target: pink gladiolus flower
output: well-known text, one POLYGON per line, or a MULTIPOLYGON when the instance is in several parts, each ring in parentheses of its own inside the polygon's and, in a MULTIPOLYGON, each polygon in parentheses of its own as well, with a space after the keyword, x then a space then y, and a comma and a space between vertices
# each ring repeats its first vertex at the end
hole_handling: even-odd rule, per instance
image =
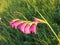
POLYGON ((16 30, 17 28, 17 26, 23 22, 15 22, 10 25, 15 28, 16 30))
POLYGON ((27 23, 21 23, 20 26, 19 24, 17 28, 23 32, 24 34, 24 27, 25 27, 27 23))
POLYGON ((11 24, 11 26, 17 28, 14 26, 17 26, 15 25, 19 23, 17 22, 13 22, 15 23, 11 24))
POLYGON ((21 24, 21 22, 20 22, 16 22, 18 23, 15 23, 14 27, 15 25, 15 29, 17 29, 17 26, 21 24))
POLYGON ((41 19, 35 18, 34 16, 34 22, 37 23, 45 23, 46 25, 46 21, 45 21, 41 19))
POLYGON ((11 25, 19 20, 20 19, 15 19, 16 20, 12 20, 10 23, 10 25, 11 25))
POLYGON ((17 29, 18 25, 22 24, 24 22, 14 22, 16 23, 12 24, 12 27, 16 27, 14 28, 17 29))
POLYGON ((36 34, 36 29, 37 23, 35 23, 31 25, 30 30, 32 33, 36 34))
POLYGON ((13 24, 12 24, 15 28, 16 30, 18 26, 19 25, 21 24, 25 22, 22 21, 20 22, 16 22, 13 24))
POLYGON ((10 25, 16 29, 18 29, 24 33, 26 34, 30 34, 31 32, 35 34, 36 34, 36 28, 38 23, 40 23, 40 20, 36 18, 35 17, 33 23, 29 21, 30 22, 24 21, 20 21, 19 23, 19 19, 12 20, 10 23, 10 25), (31 23, 31 24, 30 25, 30 23, 31 23))
POLYGON ((40 20, 39 19, 34 17, 34 22, 39 23, 40 23, 40 20))
POLYGON ((26 34, 30 34, 30 29, 29 31, 30 26, 31 25, 27 24, 24 29, 24 33, 26 34))

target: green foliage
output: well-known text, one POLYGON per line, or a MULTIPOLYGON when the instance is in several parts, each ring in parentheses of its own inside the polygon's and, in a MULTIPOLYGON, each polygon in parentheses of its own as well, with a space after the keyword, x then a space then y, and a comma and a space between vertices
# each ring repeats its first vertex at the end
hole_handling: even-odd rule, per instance
POLYGON ((0 0, 1 4, 0 5, 1 5, 5 5, 2 7, 0 6, 0 8, 1 8, 5 11, 2 11, 2 13, 0 9, 0 18, 1 18, 0 23, 0 45, 60 45, 59 41, 51 30, 47 24, 38 24, 37 29, 37 34, 32 34, 28 35, 24 34, 17 29, 12 28, 9 24, 10 21, 14 19, 18 18, 22 20, 28 20, 32 21, 34 16, 35 17, 36 17, 40 19, 44 19, 40 16, 42 15, 49 24, 53 29, 53 30, 59 39, 60 39, 60 0, 8 0, 10 1, 6 0, 2 0, 1 2, 0 0), (2 1, 5 1, 5 3, 2 3, 2 1))

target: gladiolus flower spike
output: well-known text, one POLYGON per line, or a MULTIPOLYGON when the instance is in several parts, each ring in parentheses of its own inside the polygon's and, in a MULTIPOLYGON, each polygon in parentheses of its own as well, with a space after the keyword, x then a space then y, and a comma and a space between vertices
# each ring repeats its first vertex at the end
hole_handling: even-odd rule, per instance
POLYGON ((10 24, 12 27, 21 31, 25 34, 31 34, 31 32, 34 34, 36 34, 36 28, 38 23, 41 23, 40 19, 38 19, 34 17, 34 21, 33 22, 29 21, 22 21, 18 19, 17 19, 10 21, 10 24))

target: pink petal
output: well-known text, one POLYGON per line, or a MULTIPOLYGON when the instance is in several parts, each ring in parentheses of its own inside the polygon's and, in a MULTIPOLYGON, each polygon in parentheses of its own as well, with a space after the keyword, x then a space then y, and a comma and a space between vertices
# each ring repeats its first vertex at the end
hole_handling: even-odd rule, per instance
POLYGON ((16 24, 20 23, 18 22, 13 22, 15 23, 11 24, 11 26, 16 28, 16 24))
POLYGON ((40 23, 39 22, 41 21, 39 19, 34 17, 34 22, 40 23))
POLYGON ((10 25, 11 25, 19 20, 20 19, 17 19, 10 21, 10 25))
POLYGON ((32 33, 36 34, 36 29, 37 23, 36 25, 35 23, 31 25, 30 30, 32 33))
POLYGON ((18 29, 22 31, 24 34, 24 27, 25 27, 27 23, 21 23, 18 27, 18 29))
POLYGON ((16 22, 14 26, 15 28, 16 29, 18 28, 16 27, 22 23, 23 22, 16 22))
POLYGON ((27 24, 24 29, 24 33, 26 34, 30 34, 30 29, 29 31, 30 26, 31 25, 27 24))

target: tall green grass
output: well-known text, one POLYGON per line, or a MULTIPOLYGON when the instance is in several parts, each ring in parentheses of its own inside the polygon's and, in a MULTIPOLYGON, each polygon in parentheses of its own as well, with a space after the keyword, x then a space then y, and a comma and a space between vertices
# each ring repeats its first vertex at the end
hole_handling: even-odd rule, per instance
POLYGON ((0 45, 60 45, 59 41, 60 39, 60 0, 8 0, 10 1, 6 0, 2 0, 0 1, 1 5, 0 8, 4 9, 2 10, 0 10, 0 19, 1 17, 0 22, 0 45), (28 20, 32 21, 33 19, 33 17, 37 17, 37 18, 45 20, 47 23, 48 24, 38 24, 37 29, 37 34, 32 34, 28 35, 24 34, 17 29, 12 28, 9 24, 10 21, 14 19, 18 18, 22 20, 28 20), (5 1, 5 3, 1 2, 4 1, 5 1), (1 6, 4 5, 3 7, 1 6))

